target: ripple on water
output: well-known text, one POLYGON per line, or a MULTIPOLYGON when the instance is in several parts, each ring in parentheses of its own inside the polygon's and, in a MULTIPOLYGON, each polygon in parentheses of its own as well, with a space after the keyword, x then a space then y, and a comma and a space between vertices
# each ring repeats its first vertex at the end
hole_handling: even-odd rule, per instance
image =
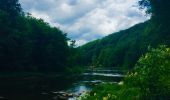
POLYGON ((124 75, 116 73, 112 74, 111 73, 107 74, 103 73, 84 73, 83 75, 96 76, 100 76, 113 77, 124 77, 124 75))

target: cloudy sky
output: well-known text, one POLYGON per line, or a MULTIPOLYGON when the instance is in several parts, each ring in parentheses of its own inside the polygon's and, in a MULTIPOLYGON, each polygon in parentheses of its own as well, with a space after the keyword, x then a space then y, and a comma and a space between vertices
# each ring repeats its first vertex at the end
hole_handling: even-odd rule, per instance
POLYGON ((68 33, 68 37, 77 41, 76 43, 77 45, 81 45, 89 41, 91 41, 105 36, 114 32, 129 28, 135 24, 146 21, 149 17, 146 17, 144 11, 139 10, 138 7, 137 0, 19 0, 25 12, 29 12, 30 13, 35 17, 44 19, 47 22, 54 26, 58 27, 65 32, 68 33))

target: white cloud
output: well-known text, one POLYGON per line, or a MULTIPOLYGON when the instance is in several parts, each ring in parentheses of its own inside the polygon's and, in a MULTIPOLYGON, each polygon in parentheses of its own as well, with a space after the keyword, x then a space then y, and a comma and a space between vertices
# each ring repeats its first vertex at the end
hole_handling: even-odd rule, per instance
POLYGON ((29 12, 34 16, 38 18, 41 18, 48 22, 52 25, 59 27, 65 32, 67 32, 69 37, 70 37, 77 40, 77 45, 81 45, 87 42, 107 35, 130 27, 140 22, 146 21, 150 17, 145 17, 144 11, 140 11, 138 8, 137 4, 137 0, 20 0, 21 3, 24 9, 24 11, 29 12))
POLYGON ((81 39, 83 40, 79 39, 76 41, 76 45, 79 46, 84 44, 88 42, 88 41, 81 39))

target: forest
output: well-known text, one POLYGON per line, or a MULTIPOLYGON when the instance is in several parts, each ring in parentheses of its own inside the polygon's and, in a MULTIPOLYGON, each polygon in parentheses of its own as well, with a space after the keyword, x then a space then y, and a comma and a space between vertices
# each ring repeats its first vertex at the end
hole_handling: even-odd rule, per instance
MULTIPOLYGON (((76 41, 70 39, 64 31, 57 27, 53 27, 42 19, 35 18, 30 14, 24 12, 18 0, 0 0, 0 73, 5 72, 49 72, 58 74, 58 73, 77 74, 83 73, 83 70, 91 68, 93 69, 102 68, 118 68, 124 70, 128 70, 126 76, 122 80, 122 85, 114 84, 100 84, 93 88, 90 93, 86 93, 82 96, 80 100, 168 100, 170 97, 170 36, 170 12, 170 4, 169 0, 139 0, 140 9, 142 10, 147 9, 146 12, 147 15, 151 15, 151 19, 145 22, 135 25, 131 28, 114 33, 81 46, 77 47, 75 45, 76 41), (72 43, 68 44, 69 40, 72 43)), ((1 90, 0 93, 1 96, 1 90)))
POLYGON ((48 71, 46 70, 53 71, 53 70, 58 71, 63 70, 66 65, 69 49, 67 42, 68 38, 66 37, 66 33, 65 33, 58 28, 54 27, 52 27, 47 23, 42 20, 44 19, 37 19, 23 12, 21 6, 18 1, 19 0, 1 0, 0 3, 0 28, 1 26, 0 33, 0 67, 1 71, 4 70, 9 70, 13 71, 17 70, 26 71, 32 70, 39 71, 48 71))

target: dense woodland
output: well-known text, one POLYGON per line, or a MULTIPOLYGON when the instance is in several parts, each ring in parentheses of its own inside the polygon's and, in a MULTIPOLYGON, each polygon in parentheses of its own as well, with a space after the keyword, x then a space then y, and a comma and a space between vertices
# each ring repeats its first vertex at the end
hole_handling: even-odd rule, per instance
POLYGON ((0 70, 23 70, 27 71, 31 70, 38 71, 45 71, 43 70, 50 71, 58 71, 64 69, 65 66, 67 66, 68 53, 69 49, 67 42, 68 38, 67 38, 65 33, 59 29, 55 27, 52 27, 41 19, 37 19, 33 17, 29 14, 24 13, 18 1, 19 0, 0 0, 0 70))

